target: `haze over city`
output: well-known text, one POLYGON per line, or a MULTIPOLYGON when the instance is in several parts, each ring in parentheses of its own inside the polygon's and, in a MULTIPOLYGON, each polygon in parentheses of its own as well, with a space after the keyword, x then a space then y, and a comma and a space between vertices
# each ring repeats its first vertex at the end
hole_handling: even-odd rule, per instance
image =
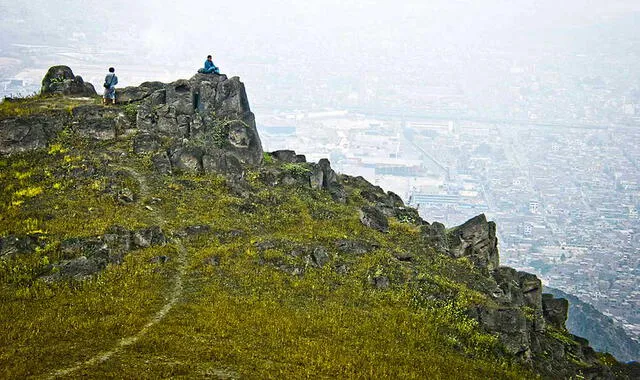
POLYGON ((338 172, 361 175, 417 207, 425 220, 457 225, 482 212, 497 223, 502 263, 538 274, 546 284, 578 296, 611 317, 637 339, 640 335, 640 118, 640 3, 636 1, 408 1, 241 1, 220 3, 199 1, 0 1, 0 96, 26 96, 38 91, 46 70, 53 65, 66 65, 100 89, 107 68, 114 65, 121 87, 157 80, 166 82, 193 76, 209 53, 225 75, 239 76, 246 86, 265 150, 290 149, 316 160, 327 156, 338 172))

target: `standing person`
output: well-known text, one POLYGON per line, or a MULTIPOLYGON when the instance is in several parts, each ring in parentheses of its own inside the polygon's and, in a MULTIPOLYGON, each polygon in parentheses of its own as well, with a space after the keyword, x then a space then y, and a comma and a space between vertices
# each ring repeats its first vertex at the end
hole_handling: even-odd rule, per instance
POLYGON ((219 69, 212 61, 212 56, 208 54, 207 58, 204 63, 204 69, 200 69, 203 70, 200 72, 205 73, 211 73, 220 74, 219 69))
POLYGON ((106 105, 111 101, 111 104, 115 105, 116 99, 115 91, 115 87, 118 83, 118 79, 115 74, 115 70, 112 66, 109 69, 109 74, 107 74, 105 78, 104 87, 103 104, 106 105))

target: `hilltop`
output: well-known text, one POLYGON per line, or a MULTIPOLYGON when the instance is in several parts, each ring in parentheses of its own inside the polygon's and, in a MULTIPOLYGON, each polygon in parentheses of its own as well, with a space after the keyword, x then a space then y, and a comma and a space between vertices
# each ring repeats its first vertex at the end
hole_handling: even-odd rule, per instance
POLYGON ((151 82, 118 90, 119 106, 101 106, 93 88, 65 67, 52 67, 44 78, 42 94, 31 98, 4 101, 0 106, 0 249, 0 326, 7 333, 0 337, 0 374, 3 378, 46 377, 226 378, 375 377, 430 378, 633 378, 639 375, 639 365, 618 363, 612 355, 594 352, 586 340, 569 333, 566 328, 568 301, 545 294, 537 276, 500 265, 496 226, 482 214, 452 229, 436 222, 428 223, 398 197, 360 178, 334 172, 328 159, 313 163, 292 151, 264 152, 243 83, 236 77, 199 74, 170 83, 151 82))

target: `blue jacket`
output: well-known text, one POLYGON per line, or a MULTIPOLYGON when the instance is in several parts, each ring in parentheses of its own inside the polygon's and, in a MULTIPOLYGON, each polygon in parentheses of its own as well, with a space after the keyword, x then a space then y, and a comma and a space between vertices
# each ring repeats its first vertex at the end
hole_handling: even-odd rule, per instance
POLYGON ((114 88, 118 83, 118 79, 114 72, 109 74, 107 74, 105 78, 105 84, 110 84, 110 88, 114 88))
POLYGON ((211 68, 216 68, 216 67, 213 62, 209 60, 205 60, 204 67, 205 70, 207 70, 211 68))

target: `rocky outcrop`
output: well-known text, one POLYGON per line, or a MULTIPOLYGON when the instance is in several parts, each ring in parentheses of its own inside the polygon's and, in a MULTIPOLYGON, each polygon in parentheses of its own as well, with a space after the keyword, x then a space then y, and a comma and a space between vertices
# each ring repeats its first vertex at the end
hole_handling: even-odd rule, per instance
POLYGON ((478 268, 485 268, 490 271, 495 269, 499 266, 499 261, 496 232, 496 226, 494 222, 488 222, 484 214, 481 214, 471 219, 460 226, 453 228, 447 235, 447 239, 449 243, 448 252, 453 258, 468 257, 478 268))
POLYGON ((303 155, 298 155, 295 151, 291 150, 277 150, 279 151, 270 152, 269 154, 278 161, 284 163, 305 163, 307 158, 303 155))
POLYGON ((108 264, 112 263, 117 264, 121 263, 125 255, 131 251, 148 247, 165 245, 167 241, 165 234, 159 227, 153 226, 132 231, 120 226, 111 226, 104 235, 85 238, 73 238, 63 241, 59 247, 64 259, 57 263, 50 265, 49 274, 42 277, 46 281, 55 281, 63 279, 84 279, 105 269, 108 264))
POLYGON ((68 114, 64 111, 50 111, 50 112, 0 120, 0 154, 9 154, 45 148, 51 140, 55 138, 60 131, 62 131, 65 125, 68 121, 68 114))
POLYGON ((122 91, 119 99, 133 102, 139 101, 136 122, 139 132, 134 141, 135 153, 149 153, 163 157, 154 161, 160 162, 156 169, 166 173, 168 161, 172 171, 242 173, 242 165, 255 165, 261 162, 263 153, 260 139, 255 124, 255 118, 250 109, 244 86, 236 76, 230 79, 223 75, 197 74, 189 80, 181 80, 161 86, 154 82, 144 84, 137 89, 128 88, 122 91))
POLYGON ((156 81, 151 82, 145 82, 138 86, 131 86, 120 89, 117 89, 117 101, 121 104, 128 104, 142 101, 152 96, 151 103, 156 104, 160 104, 164 102, 165 88, 166 84, 156 81))
POLYGON ((551 294, 542 294, 542 300, 543 314, 546 321, 553 326, 558 329, 565 329, 565 323, 567 319, 568 315, 569 302, 563 298, 556 298, 551 294))
POLYGON ((359 211, 361 223, 366 226, 372 228, 381 232, 388 232, 389 226, 388 220, 381 210, 375 207, 369 206, 364 206, 359 211))
POLYGON ((72 112, 71 127, 80 136, 96 140, 111 140, 117 138, 118 134, 117 121, 121 114, 118 109, 105 107, 98 105, 84 105, 73 108, 72 112))
MULTIPOLYGON (((139 130, 134 139, 134 152, 140 154, 150 154, 157 170, 162 173, 171 173, 175 171, 198 172, 218 172, 241 175, 244 165, 257 165, 262 161, 263 153, 253 114, 250 109, 245 89, 238 77, 228 78, 224 75, 197 74, 189 80, 182 79, 168 84, 157 82, 146 82, 137 87, 128 87, 118 91, 118 102, 126 107, 105 107, 91 104, 75 107, 70 114, 62 111, 45 115, 41 114, 2 120, 0 131, 0 153, 6 154, 45 147, 65 125, 69 125, 79 136, 96 140, 111 140, 134 128, 139 130)), ((66 66, 51 67, 43 80, 42 94, 54 94, 78 96, 92 96, 96 94, 92 86, 84 82, 66 66)))
POLYGON ((556 297, 566 298, 568 301, 568 317, 566 321, 566 327, 571 333, 585 338, 589 340, 592 347, 598 351, 603 352, 607 352, 613 355, 619 360, 625 362, 636 360, 640 361, 640 343, 630 337, 623 328, 616 323, 612 318, 603 314, 591 305, 582 301, 578 298, 574 296, 553 288, 545 287, 545 292, 552 294, 556 297))
POLYGON ((345 204, 347 196, 344 187, 340 181, 338 175, 331 167, 328 159, 322 159, 316 164, 311 164, 311 172, 310 179, 311 188, 316 189, 323 189, 329 192, 334 200, 345 204))
POLYGON ((95 89, 92 84, 84 82, 82 77, 74 75, 71 69, 67 66, 52 66, 47 72, 42 81, 41 94, 45 95, 50 94, 54 94, 70 96, 96 96, 97 94, 95 89))

